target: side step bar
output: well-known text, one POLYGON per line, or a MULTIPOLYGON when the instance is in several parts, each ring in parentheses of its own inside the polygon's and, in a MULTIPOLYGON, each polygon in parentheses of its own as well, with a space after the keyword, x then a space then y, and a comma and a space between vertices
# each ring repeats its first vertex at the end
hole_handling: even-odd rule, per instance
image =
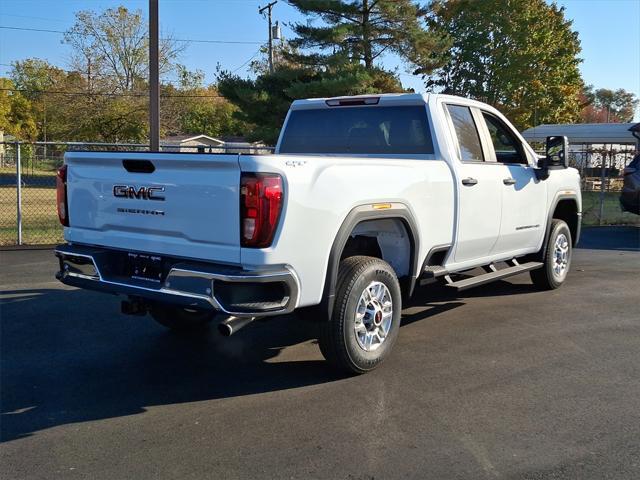
POLYGON ((431 279, 440 277, 445 275, 448 273, 445 267, 439 265, 435 266, 428 266, 423 272, 423 277, 426 279, 431 279))
POLYGON ((447 286, 454 288, 458 291, 461 291, 515 275, 537 269, 542 267, 544 263, 538 262, 530 262, 522 264, 517 264, 513 266, 483 274, 469 278, 453 282, 448 275, 445 278, 447 282, 447 286))
POLYGON ((421 276, 419 280, 419 285, 422 286, 430 284, 435 283, 439 277, 442 277, 448 274, 448 271, 442 266, 430 266, 424 269, 421 276))

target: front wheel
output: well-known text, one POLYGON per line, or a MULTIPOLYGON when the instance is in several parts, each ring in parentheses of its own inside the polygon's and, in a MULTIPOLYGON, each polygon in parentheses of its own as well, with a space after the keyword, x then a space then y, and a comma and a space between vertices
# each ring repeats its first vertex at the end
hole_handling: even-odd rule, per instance
POLYGON ((553 219, 551 225, 548 242, 545 250, 540 252, 543 267, 530 272, 530 276, 535 286, 542 290, 558 289, 565 281, 570 268, 572 252, 572 241, 570 229, 564 221, 557 219, 553 219))
POLYGON ((396 340, 399 331, 401 312, 401 291, 397 277, 389 264, 378 258, 362 256, 354 256, 343 260, 339 267, 335 303, 331 320, 321 323, 321 331, 319 340, 321 352, 330 363, 341 370, 351 373, 364 373, 371 370, 381 363, 391 350, 396 340))

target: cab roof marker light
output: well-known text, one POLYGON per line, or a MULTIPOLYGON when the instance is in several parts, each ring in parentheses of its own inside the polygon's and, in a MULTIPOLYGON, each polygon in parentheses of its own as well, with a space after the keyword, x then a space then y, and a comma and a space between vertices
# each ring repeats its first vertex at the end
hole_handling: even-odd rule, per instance
POLYGON ((380 102, 380 97, 366 97, 362 98, 355 98, 335 99, 331 99, 324 101, 329 107, 340 106, 346 106, 369 105, 376 105, 380 102))

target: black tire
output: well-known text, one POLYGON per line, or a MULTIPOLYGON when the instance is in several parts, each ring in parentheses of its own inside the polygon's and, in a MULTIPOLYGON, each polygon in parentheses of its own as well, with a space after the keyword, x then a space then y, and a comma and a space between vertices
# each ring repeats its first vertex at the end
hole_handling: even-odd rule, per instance
POLYGON ((163 326, 173 331, 180 332, 187 332, 200 330, 204 330, 213 318, 214 313, 196 310, 190 310, 180 307, 159 303, 155 303, 150 306, 149 312, 154 320, 163 326))
POLYGON ((571 263, 572 251, 572 241, 570 229, 564 221, 557 219, 553 219, 550 228, 548 240, 546 247, 543 251, 539 252, 537 260, 543 262, 543 267, 530 272, 530 276, 532 281, 537 288, 541 290, 550 290, 559 288, 565 281, 569 271, 571 263), (566 259, 566 265, 560 274, 555 270, 556 250, 556 244, 558 240, 563 234, 567 250, 566 259))
POLYGON ((370 371, 380 364, 391 350, 397 338, 400 324, 402 303, 401 290, 396 274, 389 264, 378 258, 363 256, 354 256, 343 260, 340 264, 338 272, 336 295, 333 313, 330 320, 321 323, 319 343, 321 352, 327 361, 340 370, 350 373, 360 374, 370 371), (390 318, 390 325, 383 340, 378 336, 373 350, 367 350, 361 344, 362 340, 356 332, 356 310, 361 303, 361 295, 374 284, 381 293, 383 298, 391 301, 391 313, 384 311, 378 299, 372 299, 370 305, 377 305, 374 315, 365 314, 359 322, 361 334, 370 334, 369 326, 376 332, 382 332, 385 322, 390 318), (383 322, 376 326, 373 322, 374 316, 377 322, 383 322), (370 319, 368 324, 364 322, 366 318, 370 319), (378 284, 383 284, 386 290, 378 284), (388 319, 383 321, 385 315, 388 319))

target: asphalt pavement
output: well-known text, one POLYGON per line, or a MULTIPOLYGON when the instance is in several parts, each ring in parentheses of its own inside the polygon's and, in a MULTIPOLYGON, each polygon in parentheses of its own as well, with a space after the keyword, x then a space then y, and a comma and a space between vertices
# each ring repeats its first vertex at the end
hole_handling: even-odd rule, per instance
POLYGON ((341 479, 566 479, 640 479, 640 230, 632 228, 586 229, 569 277, 561 290, 536 292, 526 274, 455 295, 441 287, 422 288, 405 310, 399 339, 392 354, 380 369, 360 377, 335 375, 324 363, 315 341, 314 325, 295 315, 253 324, 229 339, 220 337, 215 328, 199 336, 175 336, 148 318, 120 315, 118 297, 68 288, 53 280, 56 261, 50 250, 0 251, 0 477, 4 479, 99 478, 245 479, 250 478, 341 479))

